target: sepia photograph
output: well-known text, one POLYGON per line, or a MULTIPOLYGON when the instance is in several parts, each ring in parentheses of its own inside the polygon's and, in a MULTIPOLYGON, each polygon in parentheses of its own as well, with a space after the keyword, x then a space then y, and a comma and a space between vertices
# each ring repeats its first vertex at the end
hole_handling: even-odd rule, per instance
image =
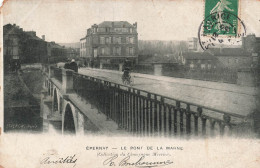
POLYGON ((260 28, 260 0, 149 0, 52 0, 4 0, 1 9, 1 53, 0 70, 1 74, 0 93, 0 168, 41 167, 91 167, 95 168, 110 167, 250 167, 259 167, 260 110, 260 28))

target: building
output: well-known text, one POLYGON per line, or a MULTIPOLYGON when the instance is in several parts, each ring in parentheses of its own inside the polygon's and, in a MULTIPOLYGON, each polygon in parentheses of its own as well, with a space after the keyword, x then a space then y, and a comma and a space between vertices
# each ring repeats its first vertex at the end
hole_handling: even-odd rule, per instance
POLYGON ((199 48, 201 48, 198 43, 198 39, 196 38, 189 38, 188 42, 189 46, 189 52, 184 53, 181 59, 184 59, 181 61, 183 65, 184 64, 188 65, 191 67, 195 67, 197 66, 189 63, 191 62, 196 63, 195 58, 199 60, 199 62, 203 62, 203 61, 199 59, 204 59, 204 61, 209 58, 212 58, 208 56, 213 56, 218 60, 214 60, 216 61, 216 66, 219 68, 226 68, 236 70, 242 68, 246 68, 255 66, 258 62, 260 53, 260 37, 256 37, 254 34, 250 34, 245 37, 242 38, 242 45, 227 45, 223 44, 221 45, 217 45, 206 50, 204 51, 206 52, 201 52, 199 48), (189 61, 186 64, 185 61, 189 61))
POLYGON ((8 66, 9 65, 14 64, 19 62, 20 64, 20 59, 22 51, 22 46, 21 35, 22 29, 15 25, 8 24, 3 27, 3 40, 4 44, 3 48, 4 56, 4 67, 7 68, 8 66))
POLYGON ((65 47, 58 44, 53 41, 49 42, 48 43, 48 62, 50 63, 54 63, 67 61, 67 51, 65 47))
POLYGON ((80 40, 80 57, 84 58, 88 63, 93 63, 98 66, 102 68, 103 64, 115 64, 122 65, 123 61, 128 58, 137 64, 138 54, 138 42, 137 23, 131 24, 126 21, 105 21, 97 25, 97 24, 92 25, 91 28, 87 29, 87 33, 85 37, 80 40))
POLYGON ((36 32, 34 31, 25 31, 21 28, 15 24, 8 24, 4 26, 4 61, 6 65, 16 63, 16 62, 23 63, 27 63, 46 62, 47 60, 47 46, 48 48, 47 42, 40 38, 36 36, 36 32))
POLYGON ((181 52, 178 57, 178 62, 186 68, 191 69, 203 70, 207 70, 216 69, 217 67, 217 58, 211 54, 206 52, 181 52))
POLYGON ((188 50, 191 51, 198 51, 198 47, 200 47, 199 44, 198 38, 192 37, 193 38, 189 38, 188 41, 188 50))
POLYGON ((37 37, 35 31, 25 31, 21 28, 15 24, 8 24, 3 27, 4 41, 4 63, 5 67, 7 67, 11 65, 19 63, 19 64, 32 63, 46 63, 51 60, 52 61, 66 60, 66 50, 65 48, 59 45, 54 42, 49 42, 45 41, 45 35, 42 36, 42 38, 37 37), (60 59, 61 57, 65 59, 60 59), (58 59, 55 57, 59 57, 58 59))
POLYGON ((207 53, 211 53, 213 55, 217 58, 219 62, 219 66, 223 68, 234 69, 234 70, 242 68, 251 67, 252 63, 252 58, 251 53, 248 52, 242 48, 211 48, 206 51, 207 53))
POLYGON ((80 49, 78 48, 74 48, 68 47, 70 48, 66 48, 67 52, 67 57, 70 58, 75 58, 79 57, 80 49))

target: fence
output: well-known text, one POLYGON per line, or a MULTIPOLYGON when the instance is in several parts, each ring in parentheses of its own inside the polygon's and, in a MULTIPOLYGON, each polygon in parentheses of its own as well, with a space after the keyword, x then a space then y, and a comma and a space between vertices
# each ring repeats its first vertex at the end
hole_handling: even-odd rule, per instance
POLYGON ((77 95, 88 102, 93 106, 106 115, 107 119, 111 119, 117 123, 120 129, 123 129, 136 134, 148 136, 157 135, 163 136, 184 135, 194 135, 209 136, 229 134, 237 131, 237 123, 241 123, 245 116, 225 112, 219 110, 201 106, 196 104, 175 99, 156 94, 130 87, 107 81, 75 73, 73 75, 73 88, 77 95))

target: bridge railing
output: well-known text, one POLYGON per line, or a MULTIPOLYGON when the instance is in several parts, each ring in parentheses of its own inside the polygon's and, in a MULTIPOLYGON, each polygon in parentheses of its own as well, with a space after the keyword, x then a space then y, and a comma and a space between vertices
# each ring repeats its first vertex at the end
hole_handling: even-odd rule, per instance
POLYGON ((77 95, 88 102, 93 106, 106 115, 108 120, 110 119, 116 122, 120 129, 124 129, 133 133, 147 136, 160 135, 158 136, 193 135, 209 136, 229 134, 229 135, 238 131, 239 123, 243 123, 245 117, 237 114, 230 113, 223 111, 176 99, 134 88, 104 80, 76 73, 73 73, 73 88, 77 95))

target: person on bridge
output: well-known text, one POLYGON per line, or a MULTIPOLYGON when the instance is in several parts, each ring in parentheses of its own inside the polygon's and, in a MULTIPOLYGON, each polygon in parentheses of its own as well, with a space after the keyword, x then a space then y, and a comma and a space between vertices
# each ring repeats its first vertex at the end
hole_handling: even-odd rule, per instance
POLYGON ((78 72, 78 66, 74 59, 72 59, 70 64, 69 65, 69 69, 74 70, 76 72, 78 72))
POLYGON ((70 59, 67 59, 67 61, 64 66, 65 69, 70 69, 70 59))
POLYGON ((124 72, 123 75, 124 78, 129 78, 130 76, 130 72, 132 65, 131 61, 127 58, 126 58, 123 64, 122 71, 124 72))

